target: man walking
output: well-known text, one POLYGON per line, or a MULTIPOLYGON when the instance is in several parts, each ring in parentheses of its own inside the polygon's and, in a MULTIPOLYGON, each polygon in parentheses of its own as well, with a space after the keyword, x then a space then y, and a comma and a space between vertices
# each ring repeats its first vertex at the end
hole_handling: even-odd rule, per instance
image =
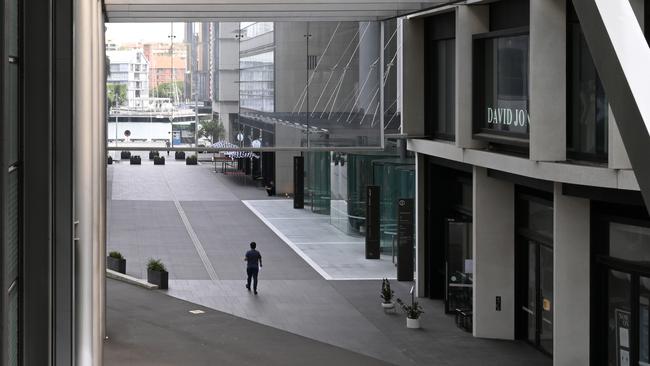
POLYGON ((251 276, 253 279, 253 284, 254 294, 257 295, 257 288, 259 268, 262 267, 262 257, 259 251, 256 250, 256 243, 251 241, 250 246, 250 250, 246 252, 244 260, 247 262, 247 282, 246 287, 249 292, 251 288, 251 276))

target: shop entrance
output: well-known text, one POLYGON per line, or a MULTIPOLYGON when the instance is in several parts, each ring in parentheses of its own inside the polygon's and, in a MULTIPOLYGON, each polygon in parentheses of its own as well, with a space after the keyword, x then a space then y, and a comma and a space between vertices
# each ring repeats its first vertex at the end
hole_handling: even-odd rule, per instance
POLYGON ((552 309, 553 293, 553 247, 532 240, 528 240, 523 244, 527 260, 524 264, 524 272, 526 287, 525 298, 521 305, 519 310, 522 314, 522 327, 526 329, 526 340, 547 353, 552 354, 553 338, 553 313, 552 309))
POLYGON ((553 312, 553 205, 551 193, 517 186, 516 219, 515 265, 516 271, 516 310, 515 314, 517 338, 525 340, 546 354, 553 355, 553 325, 554 321, 553 312))
POLYGON ((619 206, 606 213, 602 211, 596 213, 592 226, 593 244, 596 251, 595 273, 599 286, 592 286, 594 303, 593 322, 597 333, 593 335, 594 343, 594 359, 598 360, 595 364, 612 366, 635 365, 650 365, 650 249, 650 224, 644 211, 635 217, 630 216, 636 208, 619 206))
POLYGON ((472 307, 473 275, 472 221, 470 217, 464 216, 459 216, 455 218, 447 218, 446 227, 446 239, 445 248, 446 256, 445 311, 449 313, 457 310, 466 311, 471 311, 472 307))

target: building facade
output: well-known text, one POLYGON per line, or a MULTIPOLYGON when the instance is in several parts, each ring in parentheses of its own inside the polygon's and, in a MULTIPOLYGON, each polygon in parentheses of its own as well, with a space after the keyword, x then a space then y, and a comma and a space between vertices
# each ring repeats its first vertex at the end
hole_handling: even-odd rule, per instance
MULTIPOLYGON (((648 277, 650 249, 650 219, 605 91, 585 37, 572 1, 503 0, 494 2, 472 1, 402 18, 403 84, 404 132, 413 137, 408 139, 408 149, 416 154, 417 174, 417 285, 419 296, 441 299, 450 313, 459 309, 473 312, 473 333, 475 337, 524 340, 552 358, 555 365, 641 365, 649 362, 648 277)), ((647 1, 630 1, 642 30, 647 20, 647 1)))
POLYGON ((107 77, 107 84, 117 84, 126 86, 126 96, 128 107, 141 107, 145 105, 143 101, 149 98, 149 63, 142 49, 135 50, 129 50, 107 51, 106 54, 110 62, 110 72, 107 77))

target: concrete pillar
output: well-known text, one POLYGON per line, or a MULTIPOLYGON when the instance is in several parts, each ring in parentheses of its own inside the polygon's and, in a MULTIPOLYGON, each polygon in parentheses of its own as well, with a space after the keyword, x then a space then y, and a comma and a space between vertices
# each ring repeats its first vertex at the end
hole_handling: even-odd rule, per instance
POLYGON ((415 201, 415 227, 416 263, 415 273, 416 285, 416 296, 422 296, 426 293, 425 286, 425 268, 426 264, 425 254, 426 238, 425 234, 426 220, 426 206, 425 197, 427 188, 425 179, 426 173, 426 156, 420 153, 416 153, 415 201))
POLYGON ((566 11, 566 0, 530 1, 530 47, 529 70, 530 159, 538 161, 561 161, 566 160, 566 11))
POLYGON ((471 107, 473 98, 473 44, 472 35, 479 33, 483 33, 489 31, 489 6, 461 6, 456 8, 456 30, 455 57, 456 61, 455 76, 455 114, 456 146, 463 148, 480 148, 486 145, 484 142, 473 139, 473 112, 471 107))
POLYGON ((503 339, 515 339, 514 310, 515 298, 514 241, 515 230, 514 223, 514 184, 509 182, 487 177, 487 169, 474 166, 473 193, 474 199, 473 208, 474 220, 473 231, 474 271, 473 306, 474 319, 473 324, 473 333, 475 337, 503 339), (501 300, 501 309, 497 310, 496 304, 498 296, 501 300))
POLYGON ((419 18, 402 20, 402 51, 401 64, 402 81, 401 85, 402 123, 402 133, 416 136, 420 136, 424 135, 424 31, 424 21, 419 18))
POLYGON ((610 106, 608 117, 608 167, 611 169, 633 169, 630 161, 617 125, 615 117, 610 106))
POLYGON ((553 361, 554 366, 589 365, 590 322, 590 200, 562 195, 560 183, 556 183, 554 198, 554 294, 553 305, 554 323, 553 344, 554 354, 553 361))
MULTIPOLYGON (((608 125, 608 167, 612 169, 633 169, 630 161, 617 125, 616 118, 609 106, 608 125)), ((630 3, 640 25, 643 29, 645 23, 644 18, 644 0, 630 0, 630 3)))

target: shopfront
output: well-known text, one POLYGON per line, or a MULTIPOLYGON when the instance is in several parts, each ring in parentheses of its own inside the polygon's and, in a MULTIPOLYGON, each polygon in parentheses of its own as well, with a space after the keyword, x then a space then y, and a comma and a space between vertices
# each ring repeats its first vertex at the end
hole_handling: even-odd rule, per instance
POLYGON ((465 165, 452 163, 438 159, 430 159, 427 165, 426 181, 428 189, 426 200, 426 232, 427 242, 425 252, 427 262, 425 267, 426 289, 428 297, 445 300, 445 312, 453 312, 457 310, 472 311, 473 275, 472 200, 472 179, 471 168, 465 165))
POLYGON ((553 274, 553 193, 518 186, 516 196, 516 221, 515 257, 516 285, 517 292, 515 317, 517 338, 525 340, 545 353, 552 355, 553 351, 553 274))
POLYGON ((635 206, 595 203, 592 207, 592 249, 595 263, 592 279, 592 353, 596 365, 621 366, 650 364, 650 220, 644 206, 635 206))

